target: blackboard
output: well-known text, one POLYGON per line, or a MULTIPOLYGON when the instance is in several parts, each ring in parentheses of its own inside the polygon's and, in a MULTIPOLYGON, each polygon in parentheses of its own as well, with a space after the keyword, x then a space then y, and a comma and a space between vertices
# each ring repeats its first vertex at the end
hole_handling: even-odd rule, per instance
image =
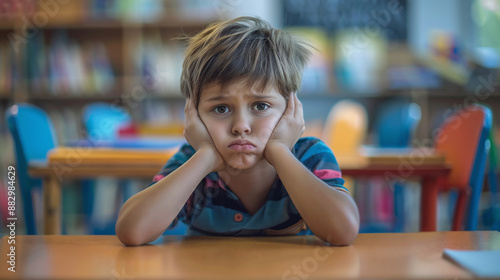
POLYGON ((286 27, 303 26, 313 26, 322 28, 331 33, 346 29, 359 29, 364 32, 372 34, 380 34, 390 41, 406 41, 407 37, 407 0, 282 0, 284 9, 284 24, 286 27))

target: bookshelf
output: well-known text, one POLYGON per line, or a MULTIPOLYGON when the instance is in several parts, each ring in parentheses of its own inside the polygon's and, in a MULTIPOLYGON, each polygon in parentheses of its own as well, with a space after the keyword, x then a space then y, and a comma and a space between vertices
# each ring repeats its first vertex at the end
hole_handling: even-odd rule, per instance
MULTIPOLYGON (((80 122, 80 111, 86 105, 93 102, 109 102, 127 107, 137 122, 148 122, 152 114, 144 114, 149 110, 158 111, 164 109, 173 111, 168 119, 179 122, 179 108, 184 106, 179 89, 179 83, 184 47, 183 42, 175 39, 184 34, 191 34, 200 30, 209 22, 217 19, 217 11, 207 4, 176 0, 130 1, 87 1, 81 0, 55 1, 26 0, 0 10, 0 71, 5 74, 0 79, 0 105, 4 111, 11 104, 22 102, 32 103, 47 110, 60 110, 69 106, 73 109, 74 119, 80 122)), ((55 120, 56 125, 66 120, 55 120)))

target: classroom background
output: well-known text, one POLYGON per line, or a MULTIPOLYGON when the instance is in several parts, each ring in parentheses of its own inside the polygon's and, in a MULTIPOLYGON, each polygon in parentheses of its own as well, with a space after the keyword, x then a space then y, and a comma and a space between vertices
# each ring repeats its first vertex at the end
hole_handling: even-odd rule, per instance
MULTIPOLYGON (((299 97, 304 106, 304 115, 307 125, 305 135, 326 138, 332 108, 361 108, 360 145, 377 146, 382 122, 389 126, 393 139, 405 134, 398 147, 431 147, 435 131, 451 113, 476 103, 488 106, 494 112, 487 172, 481 197, 478 228, 500 230, 500 216, 497 180, 498 175, 496 147, 499 139, 500 79, 500 0, 270 0, 182 0, 74 0, 70 1, 44 0, 0 0, 0 168, 1 236, 7 234, 7 168, 16 164, 15 146, 7 125, 6 110, 14 104, 27 103, 37 106, 47 113, 54 126, 58 144, 62 145, 91 137, 84 116, 85 108, 104 103, 122 107, 127 117, 108 137, 112 139, 134 135, 163 136, 182 136, 184 100, 179 91, 179 82, 185 46, 183 35, 192 35, 214 21, 245 15, 259 16, 278 28, 284 29, 304 38, 317 49, 304 73, 299 97), (412 122, 401 124, 402 131, 392 127, 400 120, 397 116, 381 121, 384 112, 394 106, 406 111, 412 122)), ((107 177, 63 182, 63 234, 113 234, 117 213, 126 198, 147 186, 149 181, 133 179, 128 180, 107 177), (90 186, 94 189, 90 196, 84 190, 90 186)), ((358 204, 362 219, 362 232, 382 232, 389 231, 412 232, 419 230, 420 189, 418 180, 405 180, 403 189, 389 186, 383 178, 365 178, 358 180, 346 180, 358 204)), ((449 230, 455 196, 451 193, 442 193, 439 198, 438 230, 449 230)), ((41 191, 32 194, 36 218, 40 220, 41 191)), ((21 196, 18 192, 17 205, 18 217, 22 217, 21 196)), ((25 225, 19 220, 17 234, 26 233, 25 225)), ((44 140, 35 138, 32 142, 34 149, 44 140)))

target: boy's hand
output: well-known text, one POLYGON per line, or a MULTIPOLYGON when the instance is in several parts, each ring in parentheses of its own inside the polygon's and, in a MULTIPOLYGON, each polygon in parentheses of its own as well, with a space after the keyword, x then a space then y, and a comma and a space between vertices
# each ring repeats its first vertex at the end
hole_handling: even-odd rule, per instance
POLYGON ((204 124, 200 118, 196 107, 193 100, 190 98, 186 100, 185 111, 185 127, 183 133, 185 138, 190 145, 197 151, 203 149, 207 150, 211 152, 215 159, 215 163, 214 172, 224 168, 225 164, 220 154, 216 148, 210 135, 204 124))
POLYGON ((301 103, 298 98, 296 93, 293 93, 288 102, 287 107, 284 113, 274 129, 269 139, 265 149, 264 154, 265 158, 269 161, 270 153, 271 150, 277 147, 281 147, 285 146, 290 150, 295 144, 304 132, 305 128, 305 122, 303 116, 303 108, 301 103))

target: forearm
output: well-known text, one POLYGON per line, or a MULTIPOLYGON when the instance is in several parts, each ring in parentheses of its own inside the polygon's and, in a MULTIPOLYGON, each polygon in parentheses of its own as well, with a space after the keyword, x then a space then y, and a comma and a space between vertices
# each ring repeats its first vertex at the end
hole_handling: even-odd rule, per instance
POLYGON ((357 235, 359 228, 359 213, 356 204, 350 195, 343 191, 332 188, 318 178, 299 161, 295 157, 286 146, 278 146, 270 150, 268 156, 270 162, 275 168, 279 176, 297 209, 308 226, 314 234, 323 240, 336 245, 346 245, 351 243, 357 235))
POLYGON ((122 207, 119 213, 116 228, 116 233, 118 237, 124 244, 131 245, 141 245, 152 241, 161 235, 175 218, 182 208, 187 200, 201 180, 212 171, 214 163, 213 158, 209 152, 204 150, 200 150, 193 155, 187 162, 167 176, 152 186, 138 193, 129 199, 122 207))

